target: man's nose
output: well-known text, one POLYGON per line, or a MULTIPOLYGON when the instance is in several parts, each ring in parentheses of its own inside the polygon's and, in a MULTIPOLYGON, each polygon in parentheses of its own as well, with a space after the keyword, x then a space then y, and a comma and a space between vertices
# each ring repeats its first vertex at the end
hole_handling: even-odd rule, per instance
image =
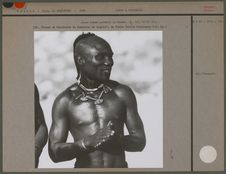
POLYGON ((104 64, 107 66, 113 66, 113 59, 110 57, 106 56, 105 59, 104 64))

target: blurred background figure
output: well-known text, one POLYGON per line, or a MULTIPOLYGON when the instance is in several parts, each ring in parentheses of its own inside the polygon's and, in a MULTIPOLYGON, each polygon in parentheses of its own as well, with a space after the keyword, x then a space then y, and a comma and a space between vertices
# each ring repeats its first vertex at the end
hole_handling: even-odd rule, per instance
POLYGON ((43 148, 45 145, 47 141, 48 136, 48 132, 46 124, 44 117, 44 116, 39 100, 39 94, 38 89, 36 85, 34 85, 35 91, 35 165, 36 169, 38 167, 39 159, 40 156, 43 148))

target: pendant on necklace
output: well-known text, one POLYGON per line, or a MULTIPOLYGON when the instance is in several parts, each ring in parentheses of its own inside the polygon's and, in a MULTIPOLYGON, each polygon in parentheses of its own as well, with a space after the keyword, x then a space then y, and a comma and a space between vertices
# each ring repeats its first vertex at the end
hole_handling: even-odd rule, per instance
POLYGON ((103 103, 103 99, 97 99, 94 103, 95 105, 99 105, 99 104, 103 103))
POLYGON ((80 100, 84 102, 84 101, 88 101, 88 98, 85 96, 81 97, 80 96, 80 100))

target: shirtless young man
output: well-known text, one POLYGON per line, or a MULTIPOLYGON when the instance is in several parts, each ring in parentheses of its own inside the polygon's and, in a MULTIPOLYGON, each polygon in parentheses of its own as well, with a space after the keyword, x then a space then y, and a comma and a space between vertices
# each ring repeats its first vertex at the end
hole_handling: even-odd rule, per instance
POLYGON ((130 88, 124 85, 109 79, 113 62, 113 52, 109 44, 103 39, 91 33, 87 33, 77 37, 74 43, 74 58, 78 73, 78 82, 63 91, 55 100, 52 111, 52 124, 49 136, 49 155, 54 162, 66 161, 76 158, 75 168, 128 168, 125 156, 125 151, 142 151, 146 143, 145 134, 142 121, 138 113, 136 99, 134 94, 130 88), (74 143, 66 143, 69 130, 74 138, 74 143), (124 125, 126 125, 129 135, 124 135, 124 125))

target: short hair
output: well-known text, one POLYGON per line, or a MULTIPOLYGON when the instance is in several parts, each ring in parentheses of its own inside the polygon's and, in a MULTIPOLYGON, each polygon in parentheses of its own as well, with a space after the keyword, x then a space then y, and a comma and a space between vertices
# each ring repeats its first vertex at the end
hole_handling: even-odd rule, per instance
POLYGON ((81 40, 85 39, 95 36, 97 36, 93 33, 87 32, 89 33, 83 33, 78 36, 75 40, 73 44, 73 48, 74 60, 77 71, 77 75, 76 79, 79 79, 80 75, 80 71, 76 56, 76 47, 81 40))

